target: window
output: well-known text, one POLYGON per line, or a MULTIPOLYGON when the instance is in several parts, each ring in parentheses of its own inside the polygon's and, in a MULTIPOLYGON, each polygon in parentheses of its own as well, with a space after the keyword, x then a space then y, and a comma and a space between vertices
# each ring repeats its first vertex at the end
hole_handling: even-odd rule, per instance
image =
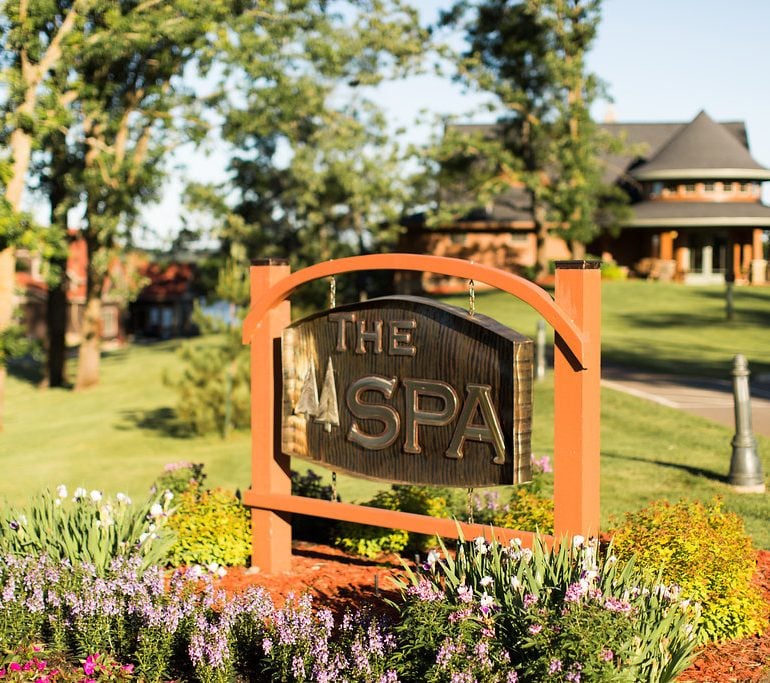
POLYGON ((690 193, 695 193, 696 189, 696 187, 694 183, 686 183, 684 186, 684 192, 689 194, 690 193))
POLYGON ((654 196, 658 196, 662 193, 663 187, 663 183, 659 181, 657 181, 653 183, 652 182, 651 193, 654 196))
POLYGON ((706 182, 704 185, 704 191, 708 193, 710 193, 715 191, 715 183, 711 182, 706 182))
POLYGON ((723 181, 722 183, 722 187, 724 192, 731 192, 733 189, 733 182, 731 181, 723 181))

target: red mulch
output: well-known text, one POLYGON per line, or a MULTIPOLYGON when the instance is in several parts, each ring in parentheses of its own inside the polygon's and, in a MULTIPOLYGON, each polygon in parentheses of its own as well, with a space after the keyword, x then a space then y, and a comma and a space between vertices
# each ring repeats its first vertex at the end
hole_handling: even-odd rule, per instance
MULTIPOLYGON (((397 597, 391 578, 403 566, 396 556, 386 561, 373 562, 350 556, 335 548, 295 541, 291 571, 285 574, 270 575, 233 567, 220 582, 221 587, 230 592, 238 591, 248 585, 257 585, 265 587, 279 604, 290 592, 299 595, 307 591, 313 595, 315 604, 329 608, 338 614, 348 608, 360 608, 363 603, 379 610, 384 610, 383 599, 397 597)), ((680 677, 680 681, 705 683, 752 682, 770 683, 770 627, 763 635, 705 647, 699 654, 689 669, 680 677)), ((770 604, 770 551, 759 551, 755 581, 770 604)))

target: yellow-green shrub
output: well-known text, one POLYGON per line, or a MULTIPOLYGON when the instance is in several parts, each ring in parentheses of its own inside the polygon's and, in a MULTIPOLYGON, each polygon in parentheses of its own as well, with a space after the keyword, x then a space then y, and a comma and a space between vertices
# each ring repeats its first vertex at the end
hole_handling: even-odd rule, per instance
MULTIPOLYGON (((343 523, 338 526, 334 544, 349 552, 372 559, 384 553, 392 552, 397 553, 406 550, 424 550, 432 541, 431 537, 409 533, 405 531, 348 523, 343 523)), ((448 517, 447 493, 442 489, 424 486, 393 485, 390 489, 380 492, 365 505, 385 509, 439 517, 448 517)))
POLYGON ((611 532, 614 550, 621 560, 636 555, 638 565, 655 578, 661 573, 663 582, 679 585, 683 597, 701 603, 702 613, 698 634, 700 642, 716 641, 741 637, 759 632, 766 626, 767 608, 758 590, 752 583, 756 562, 756 554, 745 531, 742 519, 734 513, 723 511, 721 501, 717 500, 707 506, 699 502, 683 501, 673 504, 659 500, 637 512, 627 514, 623 525, 611 532))
POLYGON ((553 533, 554 523, 554 507, 553 500, 540 495, 535 491, 527 487, 517 487, 512 494, 511 500, 507 508, 497 512, 492 519, 492 524, 501 527, 525 531, 537 531, 548 534, 553 533))
POLYGON ((247 563, 251 549, 250 515, 233 491, 222 489, 202 491, 195 485, 178 496, 175 513, 168 519, 168 526, 176 532, 177 540, 171 551, 170 565, 175 566, 216 563, 223 566, 241 566, 247 563))

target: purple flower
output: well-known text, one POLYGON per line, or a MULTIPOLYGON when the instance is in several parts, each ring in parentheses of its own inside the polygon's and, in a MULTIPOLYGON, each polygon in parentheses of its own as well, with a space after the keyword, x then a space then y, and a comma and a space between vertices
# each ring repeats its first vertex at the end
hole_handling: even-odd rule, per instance
POLYGON ((524 608, 528 608, 534 605, 538 602, 538 598, 535 594, 528 593, 524 595, 523 602, 524 608))
POLYGON ((531 635, 535 635, 539 634, 542 630, 543 628, 542 624, 533 624, 529 626, 528 631, 531 635))
POLYGON ((458 600, 463 603, 468 603, 472 601, 473 597, 473 589, 465 584, 461 584, 457 590, 458 600))
POLYGON ((552 674, 562 670, 562 664, 561 660, 557 659, 552 659, 549 665, 548 672, 550 674, 552 674))
POLYGON ((421 579, 416 586, 410 586, 407 590, 408 595, 416 597, 421 601, 426 602, 430 602, 443 599, 445 596, 443 592, 438 588, 425 579, 421 579))
POLYGON ((614 657, 614 652, 610 649, 603 649, 599 654, 599 658, 601 661, 608 662, 613 661, 614 657))

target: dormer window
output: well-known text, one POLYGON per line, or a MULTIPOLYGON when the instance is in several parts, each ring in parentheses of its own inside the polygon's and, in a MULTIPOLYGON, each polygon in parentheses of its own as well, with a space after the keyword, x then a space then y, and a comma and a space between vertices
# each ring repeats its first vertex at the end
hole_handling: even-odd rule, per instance
POLYGON ((692 194, 696 192, 696 187, 694 183, 686 183, 684 186, 684 192, 688 194, 692 194))
POLYGON ((713 182, 706 182, 704 185, 704 192, 709 193, 711 193, 715 191, 715 183, 713 182))
POLYGON ((733 188, 733 182, 731 181, 724 181, 723 180, 722 185, 723 192, 732 192, 733 188))

